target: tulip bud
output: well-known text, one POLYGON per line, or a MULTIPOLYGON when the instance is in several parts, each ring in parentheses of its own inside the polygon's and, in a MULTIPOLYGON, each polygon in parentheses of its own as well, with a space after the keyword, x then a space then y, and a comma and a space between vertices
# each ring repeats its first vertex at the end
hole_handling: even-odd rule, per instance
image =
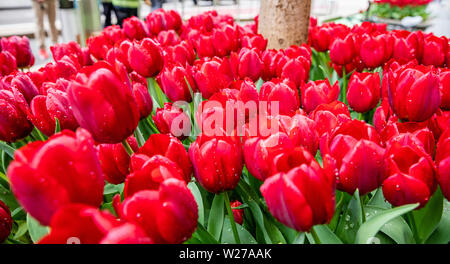
POLYGON ((444 36, 440 38, 432 34, 428 34, 424 39, 423 50, 421 61, 423 65, 433 65, 437 67, 443 66, 445 62, 448 48, 448 39, 444 36))
MULTIPOLYGON (((113 184, 119 184, 125 181, 125 179, 129 172, 130 157, 121 143, 116 144, 99 144, 97 148, 98 150, 98 156, 101 166, 103 172, 105 176, 105 180, 113 184)), ((129 137, 127 140, 133 151, 138 151, 138 146, 135 137, 129 137)))
POLYGON ((424 121, 431 117, 437 110, 440 104, 439 76, 435 74, 431 68, 421 66, 413 67, 409 67, 401 68, 394 72, 390 71, 387 75, 388 81, 389 82, 388 89, 389 102, 393 110, 401 120, 405 120, 419 122, 424 121))
POLYGON ((1 243, 7 239, 12 229, 13 225, 13 220, 9 209, 0 199, 0 243, 1 243))
MULTIPOLYGON (((13 142, 19 139, 21 139, 29 135, 33 129, 32 124, 28 121, 27 116, 20 104, 11 91, 5 90, 0 90, 0 140, 8 142, 13 142)), ((27 104, 26 103, 23 98, 23 103, 27 104)))
POLYGON ((239 224, 242 225, 243 223, 244 209, 233 209, 240 206, 243 204, 239 201, 237 200, 230 203, 230 206, 232 210, 234 221, 239 224))
POLYGON ((132 196, 125 199, 122 205, 117 206, 119 215, 123 219, 139 225, 154 242, 159 244, 164 243, 169 243, 173 244, 177 243, 181 243, 189 239, 197 227, 198 209, 195 199, 185 182, 172 178, 163 181, 157 190, 143 190, 136 193, 132 196))
POLYGON ((410 133, 404 133, 392 138, 387 145, 385 157, 385 173, 386 177, 383 183, 383 192, 384 196, 392 205, 397 206, 413 203, 420 203, 420 207, 424 206, 436 189, 436 168, 431 158, 422 147, 420 142, 415 136, 410 133))
POLYGON ((163 108, 158 108, 154 116, 153 115, 153 120, 155 124, 158 129, 158 131, 164 134, 170 134, 182 140, 187 136, 182 132, 189 131, 191 126, 189 117, 185 114, 181 108, 172 105, 172 103, 165 103, 163 108))
POLYGON ((238 57, 237 72, 240 78, 243 79, 248 76, 251 80, 256 81, 260 78, 263 68, 263 63, 260 58, 258 52, 254 49, 250 49, 244 48, 239 51, 238 57))
POLYGON ((16 71, 17 71, 16 59, 15 58, 12 54, 7 51, 1 51, 0 54, 0 77, 8 75, 16 71))
POLYGON ((322 104, 316 107, 316 109, 309 114, 310 118, 315 121, 316 126, 315 127, 318 133, 319 137, 327 133, 331 132, 339 125, 351 119, 350 113, 347 106, 343 103, 339 101, 335 101, 328 104, 322 104))
POLYGON ((274 175, 266 180, 261 187, 261 192, 267 204, 268 209, 275 218, 282 223, 298 231, 309 231, 313 225, 328 223, 333 218, 335 201, 334 179, 327 174, 313 158, 287 172, 282 172, 274 175))
POLYGON ((181 65, 185 65, 187 64, 191 65, 194 63, 195 57, 195 53, 193 47, 185 41, 181 41, 179 44, 172 46, 164 47, 164 57, 165 63, 169 64, 170 63, 180 63, 181 65))
POLYGON ((15 196, 27 212, 44 225, 48 225, 53 216, 58 209, 70 203, 80 203, 99 207, 103 199, 104 177, 93 144, 93 139, 86 130, 80 129, 76 133, 66 130, 51 137, 46 142, 36 141, 15 151, 15 160, 11 162, 7 172, 15 196))
POLYGON ((450 110, 450 70, 446 70, 448 71, 442 71, 439 75, 441 85, 440 86, 441 101, 440 106, 441 108, 446 110, 450 110))
POLYGON ((34 65, 35 59, 30 46, 29 39, 25 36, 21 37, 17 36, 13 36, 8 38, 3 37, 0 42, 1 44, 1 50, 10 52, 16 59, 17 67, 21 68, 25 68, 30 67, 34 65))
MULTIPOLYGON (((296 87, 292 83, 288 82, 281 82, 281 80, 274 79, 274 80, 267 82, 263 83, 260 89, 259 96, 259 100, 268 102, 268 106, 273 101, 279 102, 279 106, 278 113, 282 115, 286 115, 293 116, 300 107, 300 101, 298 91, 296 87)), ((271 113, 272 108, 267 110, 271 113)))
POLYGON ((142 83, 137 82, 132 84, 133 90, 133 94, 137 104, 139 111, 140 115, 140 119, 143 119, 147 117, 151 114, 153 107, 153 102, 148 90, 147 86, 142 84, 142 83))
POLYGON ((255 48, 262 52, 263 51, 265 50, 268 42, 268 40, 264 38, 261 34, 257 34, 251 35, 253 34, 248 34, 241 37, 241 46, 249 49, 255 48))
POLYGON ((161 8, 148 14, 146 18, 146 22, 149 33, 157 36, 159 32, 172 29, 177 31, 181 28, 182 22, 180 15, 176 11, 172 10, 165 10, 161 8))
POLYGON ((39 92, 39 91, 32 81, 26 74, 18 72, 12 79, 11 81, 11 85, 18 89, 23 95, 28 104, 29 103, 30 103, 33 98, 40 93, 39 92))
POLYGON ((328 79, 325 80, 311 81, 301 86, 301 96, 302 106, 305 111, 309 113, 315 109, 318 105, 326 103, 330 103, 337 100, 339 93, 340 87, 339 89, 339 84, 336 80, 335 85, 331 86, 328 79))
POLYGON ((140 40, 148 36, 147 29, 145 22, 134 16, 128 18, 123 21, 123 31, 126 36, 131 40, 140 40))
POLYGON ((340 65, 344 65, 350 63, 353 59, 355 55, 355 51, 353 38, 354 37, 350 34, 343 38, 337 38, 331 43, 330 48, 330 58, 333 63, 340 65))
POLYGON ((171 64, 166 65, 157 77, 156 79, 161 88, 169 99, 172 101, 192 101, 191 88, 193 93, 197 91, 197 87, 192 76, 191 67, 187 64, 185 68, 180 63, 175 64, 169 63, 171 64))
POLYGON ((380 99, 381 88, 380 83, 381 82, 380 78, 379 73, 362 73, 354 72, 349 80, 347 94, 346 94, 349 106, 355 111, 360 113, 364 113, 371 110, 377 106, 380 99))
POLYGON ((218 193, 225 191, 232 190, 236 187, 240 179, 243 167, 243 160, 241 144, 239 138, 235 136, 213 136, 209 137, 204 134, 200 134, 197 138, 195 142, 192 143, 189 149, 189 156, 194 168, 194 175, 199 183, 209 192, 218 193))
POLYGON ((74 115, 80 126, 90 131, 97 142, 104 143, 119 143, 131 135, 137 126, 139 119, 139 110, 131 88, 125 81, 129 81, 124 66, 121 70, 121 73, 116 73, 109 64, 102 62, 98 62, 93 66, 86 67, 77 74, 76 81, 71 83, 68 92, 70 104, 74 115), (124 74, 127 79, 124 79, 124 74))
POLYGON ((216 56, 212 59, 205 59, 197 60, 194 65, 192 69, 192 74, 195 81, 197 87, 202 94, 202 98, 208 99, 216 92, 222 89, 227 88, 233 80, 231 70, 226 62, 216 56))
POLYGON ((136 42, 129 48, 128 53, 128 58, 129 64, 134 71, 145 77, 152 77, 157 75, 163 68, 164 62, 162 55, 162 50, 159 44, 153 40, 149 38, 144 38, 143 40, 136 42))

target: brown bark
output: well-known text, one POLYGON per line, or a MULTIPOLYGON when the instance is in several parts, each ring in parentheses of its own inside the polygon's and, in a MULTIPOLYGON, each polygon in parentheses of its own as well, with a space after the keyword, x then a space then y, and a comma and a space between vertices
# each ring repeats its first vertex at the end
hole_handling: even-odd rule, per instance
POLYGON ((275 49, 286 48, 292 45, 300 45, 303 43, 307 42, 309 22, 311 2, 311 0, 261 0, 261 4, 259 17, 258 32, 268 39, 268 48, 275 49))

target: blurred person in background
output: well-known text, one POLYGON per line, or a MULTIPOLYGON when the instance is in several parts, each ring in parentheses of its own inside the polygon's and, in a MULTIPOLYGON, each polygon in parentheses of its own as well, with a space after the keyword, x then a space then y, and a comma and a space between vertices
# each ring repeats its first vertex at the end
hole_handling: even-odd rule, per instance
POLYGON ((105 18, 104 27, 111 26, 112 24, 111 18, 112 16, 112 12, 114 12, 116 16, 117 17, 118 17, 114 6, 112 2, 114 0, 102 0, 103 12, 103 13, 105 16, 105 18))
POLYGON ((163 0, 151 0, 151 10, 152 12, 157 9, 162 8, 163 0))
POLYGON ((50 29, 50 33, 51 39, 53 44, 56 44, 58 40, 58 31, 55 24, 56 18, 56 12, 57 4, 56 0, 32 0, 33 8, 35 12, 37 28, 36 31, 35 36, 39 43, 39 55, 41 59, 48 59, 49 55, 46 49, 45 38, 46 38, 44 26, 44 16, 46 13, 50 29))
POLYGON ((127 18, 130 17, 134 16, 138 17, 139 0, 112 0, 119 25, 122 26, 123 21, 127 18))

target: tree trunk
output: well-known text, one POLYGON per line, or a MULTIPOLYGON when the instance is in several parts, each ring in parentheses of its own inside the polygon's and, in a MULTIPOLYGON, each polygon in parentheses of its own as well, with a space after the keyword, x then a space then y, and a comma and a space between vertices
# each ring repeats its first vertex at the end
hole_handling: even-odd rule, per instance
POLYGON ((307 42, 309 23, 311 0, 262 0, 261 4, 259 17, 258 32, 268 39, 268 49, 275 49, 286 48, 292 45, 300 45, 307 42))

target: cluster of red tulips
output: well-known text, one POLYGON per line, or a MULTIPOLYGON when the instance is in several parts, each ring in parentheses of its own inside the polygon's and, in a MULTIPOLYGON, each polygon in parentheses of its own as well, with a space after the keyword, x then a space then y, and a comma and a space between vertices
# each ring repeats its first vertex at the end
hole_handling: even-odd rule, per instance
MULTIPOLYGON (((74 42, 54 45, 51 49, 55 61, 35 71, 24 70, 34 63, 27 38, 2 39, 0 96, 0 142, 3 172, 0 176, 0 186, 13 198, 0 200, 0 241, 27 242, 26 234, 17 235, 17 225, 25 224, 32 241, 42 243, 210 243, 226 242, 296 243, 308 239, 309 243, 358 242, 362 237, 342 238, 345 216, 341 217, 344 201, 360 200, 359 208, 366 212, 371 208, 366 200, 381 202, 388 213, 425 208, 439 187, 445 198, 450 199, 450 111, 450 71, 444 67, 450 63, 449 43, 446 38, 420 32, 387 31, 385 25, 366 23, 350 28, 340 24, 329 23, 319 26, 312 19, 308 44, 280 50, 266 49, 267 41, 257 31, 257 22, 244 26, 236 24, 232 17, 206 11, 183 22, 177 12, 158 9, 142 21, 135 17, 124 20, 123 27, 111 26, 87 40, 87 49, 74 42), (244 110, 242 105, 263 103, 270 106, 253 112, 244 110)), ((415 242, 426 240, 414 229, 415 242)))
POLYGON ((389 4, 393 6, 401 6, 399 7, 408 6, 416 6, 425 5, 429 4, 432 0, 376 0, 373 2, 381 4, 389 4))

